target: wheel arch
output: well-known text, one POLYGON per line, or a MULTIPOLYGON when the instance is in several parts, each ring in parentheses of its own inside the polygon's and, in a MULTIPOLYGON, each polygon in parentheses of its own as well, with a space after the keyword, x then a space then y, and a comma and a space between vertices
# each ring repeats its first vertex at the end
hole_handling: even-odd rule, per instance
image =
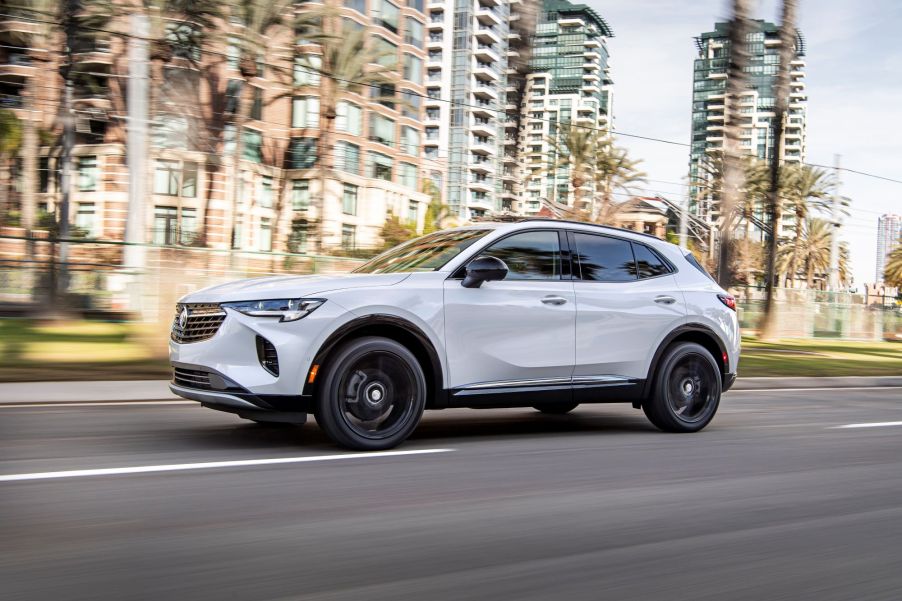
POLYGON ((654 354, 645 380, 641 397, 644 401, 651 393, 662 356, 669 347, 678 342, 693 342, 702 346, 710 352, 719 368, 723 385, 729 364, 723 359, 727 352, 726 345, 709 326, 697 323, 689 323, 678 327, 669 333, 659 345, 654 354))
MULTIPOLYGON (((372 314, 357 318, 342 325, 324 341, 317 352, 311 365, 322 365, 329 361, 330 355, 344 343, 354 339, 369 336, 377 336, 394 340, 409 349, 417 359, 425 375, 427 386, 427 408, 442 408, 446 406, 442 365, 439 355, 430 339, 418 326, 403 318, 387 314, 372 314)), ((305 378, 304 395, 315 396, 319 380, 315 378, 313 385, 305 378)))

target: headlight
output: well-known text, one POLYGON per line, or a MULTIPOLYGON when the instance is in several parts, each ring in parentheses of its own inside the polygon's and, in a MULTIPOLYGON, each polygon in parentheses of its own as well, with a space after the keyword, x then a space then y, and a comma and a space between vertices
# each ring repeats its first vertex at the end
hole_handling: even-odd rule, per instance
POLYGON ((324 303, 325 299, 278 299, 274 300, 245 301, 221 303, 221 307, 235 310, 249 316, 262 317, 279 317, 281 322, 287 322, 299 320, 307 315, 324 303))

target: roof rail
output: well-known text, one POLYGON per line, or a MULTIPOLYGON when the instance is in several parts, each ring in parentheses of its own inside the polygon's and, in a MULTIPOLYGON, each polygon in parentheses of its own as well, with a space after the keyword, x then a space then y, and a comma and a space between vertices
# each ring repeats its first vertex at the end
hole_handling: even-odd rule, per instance
POLYGON ((595 227, 608 230, 623 232, 646 237, 661 241, 667 241, 663 239, 648 233, 635 231, 631 229, 573 220, 561 219, 542 217, 526 217, 516 221, 517 223, 530 222, 547 222, 572 224, 595 227))

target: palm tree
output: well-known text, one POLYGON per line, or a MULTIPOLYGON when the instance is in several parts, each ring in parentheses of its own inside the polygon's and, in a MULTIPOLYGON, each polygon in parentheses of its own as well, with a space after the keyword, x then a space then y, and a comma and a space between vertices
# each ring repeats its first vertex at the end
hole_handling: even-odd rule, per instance
MULTIPOLYGON (((833 226, 829 220, 809 217, 805 221, 799 235, 794 237, 802 240, 801 251, 798 251, 794 240, 784 241, 778 254, 777 266, 780 272, 786 272, 789 277, 794 279, 798 276, 804 276, 808 289, 814 289, 818 282, 821 289, 825 287, 831 266, 831 245, 833 233, 833 226), (793 271, 793 261, 797 261, 799 272, 793 271)), ((848 284, 848 247, 841 244, 839 260, 840 284, 848 284)))
POLYGON ((586 208, 582 199, 584 185, 593 181, 599 148, 603 142, 602 134, 593 128, 575 126, 568 122, 561 122, 556 135, 551 136, 547 140, 551 150, 548 163, 532 175, 545 174, 556 174, 559 169, 567 168, 570 182, 574 190, 574 201, 572 205, 573 209, 582 210, 586 208))
POLYGON ((804 242, 801 233, 811 210, 828 211, 831 205, 829 195, 835 182, 831 173, 825 170, 804 165, 793 164, 782 167, 786 170, 786 188, 783 198, 781 217, 783 212, 793 214, 795 236, 792 236, 792 254, 787 267, 791 285, 793 285, 803 249, 804 242))
POLYGON ((884 271, 884 281, 891 286, 898 288, 902 288, 902 239, 900 239, 899 244, 888 256, 886 265, 884 271))
POLYGON ((615 223, 617 212, 628 209, 628 205, 634 204, 632 199, 622 203, 614 203, 613 198, 615 191, 628 192, 632 184, 644 182, 646 174, 636 168, 641 160, 630 159, 626 149, 615 146, 610 138, 603 138, 596 144, 593 165, 593 181, 595 185, 595 192, 600 202, 593 202, 590 221, 607 224, 615 223))
POLYGON ((0 109, 0 219, 9 220, 11 186, 9 181, 11 176, 14 157, 21 148, 23 128, 22 123, 13 111, 8 109, 0 109))

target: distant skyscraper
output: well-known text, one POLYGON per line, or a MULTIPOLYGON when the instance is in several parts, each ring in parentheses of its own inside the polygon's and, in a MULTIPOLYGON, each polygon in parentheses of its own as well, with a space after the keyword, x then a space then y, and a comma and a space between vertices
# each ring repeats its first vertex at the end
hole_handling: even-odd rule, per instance
POLYGON ((887 256, 899 245, 902 234, 902 216, 893 214, 887 214, 878 218, 877 246, 876 265, 876 282, 882 282, 887 256))
MULTIPOLYGON (((695 39, 699 55, 694 63, 690 175, 692 182, 690 208, 696 215, 713 223, 719 216, 717 198, 706 192, 705 180, 709 179, 712 168, 711 157, 724 149, 725 95, 730 50, 729 35, 729 23, 716 23, 713 31, 704 33, 695 39)), ((773 125, 775 99, 773 90, 778 66, 781 43, 777 25, 756 19, 748 39, 749 64, 747 68, 748 88, 741 96, 739 106, 742 126, 741 147, 745 152, 763 159, 769 158, 776 152, 773 125)), ((807 95, 805 89, 805 42, 799 31, 795 39, 795 56, 790 64, 790 95, 785 127, 785 143, 780 156, 788 163, 804 161, 806 152, 806 117, 807 95)))

